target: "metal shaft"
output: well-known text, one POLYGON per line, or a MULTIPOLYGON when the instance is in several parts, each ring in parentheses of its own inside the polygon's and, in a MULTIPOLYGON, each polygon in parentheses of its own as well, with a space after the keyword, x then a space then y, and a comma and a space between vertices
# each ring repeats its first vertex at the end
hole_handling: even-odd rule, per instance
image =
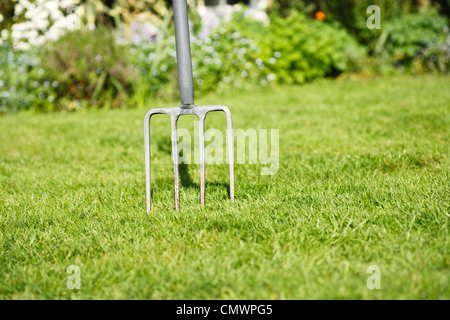
POLYGON ((178 77, 181 102, 181 107, 189 108, 194 106, 194 91, 190 41, 188 17, 187 4, 187 0, 173 0, 174 14, 177 57, 178 77))

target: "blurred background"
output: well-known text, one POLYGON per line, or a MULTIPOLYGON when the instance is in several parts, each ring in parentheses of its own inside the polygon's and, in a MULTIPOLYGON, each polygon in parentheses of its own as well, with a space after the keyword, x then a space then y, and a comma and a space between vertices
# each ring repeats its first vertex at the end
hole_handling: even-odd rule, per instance
MULTIPOLYGON (((450 33, 449 28, 450 0, 311 0, 189 0, 192 45, 196 95, 224 91, 232 87, 247 90, 257 87, 268 87, 278 84, 302 84, 325 77, 334 78, 385 76, 391 74, 448 73, 450 69, 450 33), (367 22, 371 14, 366 11, 372 4, 381 8, 381 29, 368 29, 367 22)), ((12 113, 21 110, 34 110, 44 112, 58 110, 76 110, 82 108, 124 108, 149 107, 154 99, 174 100, 178 97, 173 19, 170 0, 3 0, 0 5, 0 113, 12 113)))

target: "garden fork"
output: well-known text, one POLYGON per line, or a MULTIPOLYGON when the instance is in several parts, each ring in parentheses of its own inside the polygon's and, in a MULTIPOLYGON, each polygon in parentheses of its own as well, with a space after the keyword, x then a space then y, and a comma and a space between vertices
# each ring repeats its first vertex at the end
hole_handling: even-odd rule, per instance
POLYGON ((205 140, 204 129, 206 116, 209 112, 216 111, 221 111, 225 113, 227 122, 227 144, 230 180, 229 190, 231 202, 234 202, 234 149, 232 119, 230 110, 226 106, 220 105, 196 106, 194 103, 194 92, 190 41, 187 6, 187 0, 173 0, 177 59, 179 89, 181 98, 181 106, 173 108, 162 108, 152 109, 147 112, 144 123, 145 145, 146 194, 147 204, 147 212, 151 211, 151 158, 150 135, 150 121, 152 116, 156 114, 166 114, 170 116, 171 123, 172 156, 174 175, 175 210, 180 210, 179 169, 179 161, 177 127, 178 118, 182 115, 197 115, 199 122, 200 175, 200 204, 205 205, 205 140))

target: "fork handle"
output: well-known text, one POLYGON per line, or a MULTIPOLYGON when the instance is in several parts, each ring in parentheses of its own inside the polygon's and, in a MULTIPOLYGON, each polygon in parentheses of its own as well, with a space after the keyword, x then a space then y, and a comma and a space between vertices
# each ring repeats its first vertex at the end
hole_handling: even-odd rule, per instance
POLYGON ((181 101, 181 107, 189 108, 194 106, 194 93, 193 78, 190 41, 188 17, 187 4, 187 0, 173 0, 174 15, 177 58, 178 78, 181 101))

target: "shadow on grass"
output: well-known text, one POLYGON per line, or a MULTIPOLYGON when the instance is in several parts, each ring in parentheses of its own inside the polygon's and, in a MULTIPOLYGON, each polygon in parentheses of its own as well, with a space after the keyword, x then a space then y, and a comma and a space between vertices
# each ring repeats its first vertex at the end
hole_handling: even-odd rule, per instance
MULTIPOLYGON (((181 186, 185 189, 196 189, 200 190, 200 185, 193 180, 191 175, 189 171, 189 165, 185 163, 180 163, 178 169, 179 167, 179 174, 181 186)), ((218 188, 223 188, 227 190, 227 197, 230 198, 230 188, 228 182, 210 181, 206 180, 206 189, 212 189, 209 187, 218 188)), ((158 143, 158 148, 160 151, 171 155, 172 151, 171 146, 172 148, 170 137, 166 137, 158 143)), ((167 179, 158 179, 158 181, 155 181, 158 185, 165 188, 171 185, 173 188, 173 180, 167 179)), ((152 191, 153 194, 153 188, 152 191)))

